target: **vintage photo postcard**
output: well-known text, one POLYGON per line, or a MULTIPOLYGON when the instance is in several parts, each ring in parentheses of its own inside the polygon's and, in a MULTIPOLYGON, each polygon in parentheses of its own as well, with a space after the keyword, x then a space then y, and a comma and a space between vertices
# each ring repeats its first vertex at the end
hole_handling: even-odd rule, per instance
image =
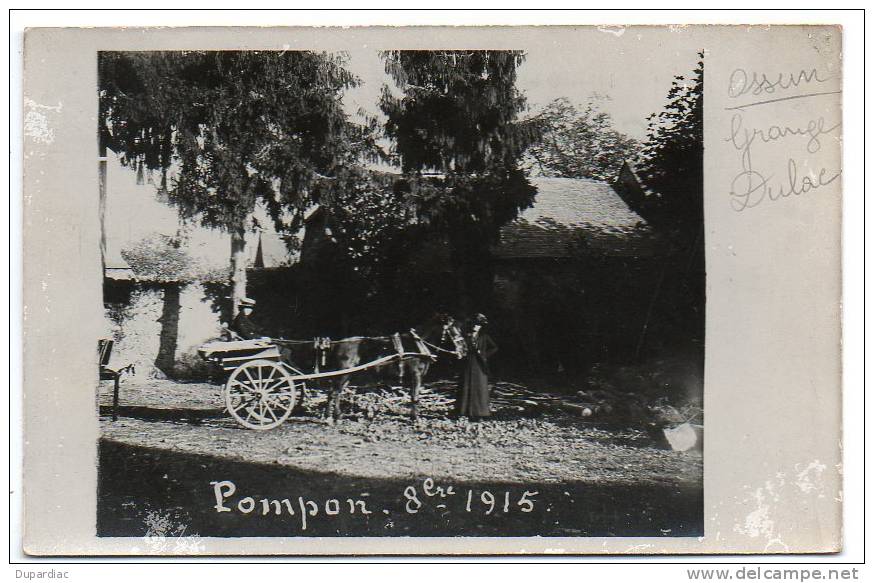
POLYGON ((24 134, 24 552, 34 555, 187 555, 825 553, 841 550, 840 379, 841 29, 822 26, 635 26, 631 27, 32 29, 25 33, 24 134))

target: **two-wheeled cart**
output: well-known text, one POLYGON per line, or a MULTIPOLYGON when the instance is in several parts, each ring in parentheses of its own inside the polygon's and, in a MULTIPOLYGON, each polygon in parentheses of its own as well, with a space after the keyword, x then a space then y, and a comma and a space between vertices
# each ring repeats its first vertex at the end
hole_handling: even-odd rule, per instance
POLYGON ((202 345, 198 351, 204 359, 215 363, 229 373, 223 392, 224 402, 228 412, 240 425, 253 430, 267 430, 277 427, 287 420, 306 389, 306 382, 321 379, 329 379, 362 371, 408 358, 434 358, 427 347, 416 337, 419 352, 406 352, 401 346, 395 353, 345 369, 305 373, 282 361, 279 342, 268 339, 217 341, 202 345))

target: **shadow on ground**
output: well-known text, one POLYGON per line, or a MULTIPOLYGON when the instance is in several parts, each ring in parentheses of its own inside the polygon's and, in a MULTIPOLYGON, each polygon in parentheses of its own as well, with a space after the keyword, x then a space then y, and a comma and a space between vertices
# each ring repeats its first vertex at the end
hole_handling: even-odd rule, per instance
POLYGON ((448 483, 435 484, 426 495, 422 477, 405 479, 377 479, 301 470, 279 465, 248 463, 204 455, 127 445, 103 438, 99 446, 97 536, 137 537, 155 533, 155 523, 174 523, 174 532, 211 537, 302 536, 697 536, 703 535, 703 492, 700 484, 643 483, 632 485, 579 483, 525 484, 495 482, 454 483, 451 495, 441 497, 437 486, 447 489, 448 483), (213 482, 232 481, 237 491, 224 503, 231 511, 217 512, 213 482))
MULTIPOLYGON (((227 417, 226 409, 198 409, 169 407, 161 408, 142 406, 120 405, 117 409, 118 416, 147 421, 182 422, 188 422, 194 424, 199 424, 205 420, 222 419, 227 417)), ((100 416, 110 417, 112 413, 112 407, 106 406, 100 406, 100 416)))

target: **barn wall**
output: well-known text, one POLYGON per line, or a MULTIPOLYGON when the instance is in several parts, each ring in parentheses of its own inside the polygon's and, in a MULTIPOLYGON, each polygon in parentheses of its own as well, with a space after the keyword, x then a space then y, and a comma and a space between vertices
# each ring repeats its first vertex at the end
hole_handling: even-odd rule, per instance
MULTIPOLYGON (((555 260, 503 261, 496 267, 495 290, 497 310, 492 326, 494 335, 502 340, 500 359, 503 368, 519 368, 547 372, 582 372, 597 364, 626 364, 634 360, 658 276, 657 266, 654 262, 630 258, 607 258, 599 260, 559 261, 555 260)), ((649 351, 656 343, 651 340, 645 345, 649 351)))

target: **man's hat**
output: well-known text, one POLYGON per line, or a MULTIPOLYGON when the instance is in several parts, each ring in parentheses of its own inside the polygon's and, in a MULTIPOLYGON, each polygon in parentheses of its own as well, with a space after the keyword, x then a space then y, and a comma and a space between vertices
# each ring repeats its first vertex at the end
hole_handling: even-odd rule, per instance
POLYGON ((253 307, 256 305, 256 301, 250 298, 245 298, 245 297, 239 300, 239 306, 244 307, 253 307))

